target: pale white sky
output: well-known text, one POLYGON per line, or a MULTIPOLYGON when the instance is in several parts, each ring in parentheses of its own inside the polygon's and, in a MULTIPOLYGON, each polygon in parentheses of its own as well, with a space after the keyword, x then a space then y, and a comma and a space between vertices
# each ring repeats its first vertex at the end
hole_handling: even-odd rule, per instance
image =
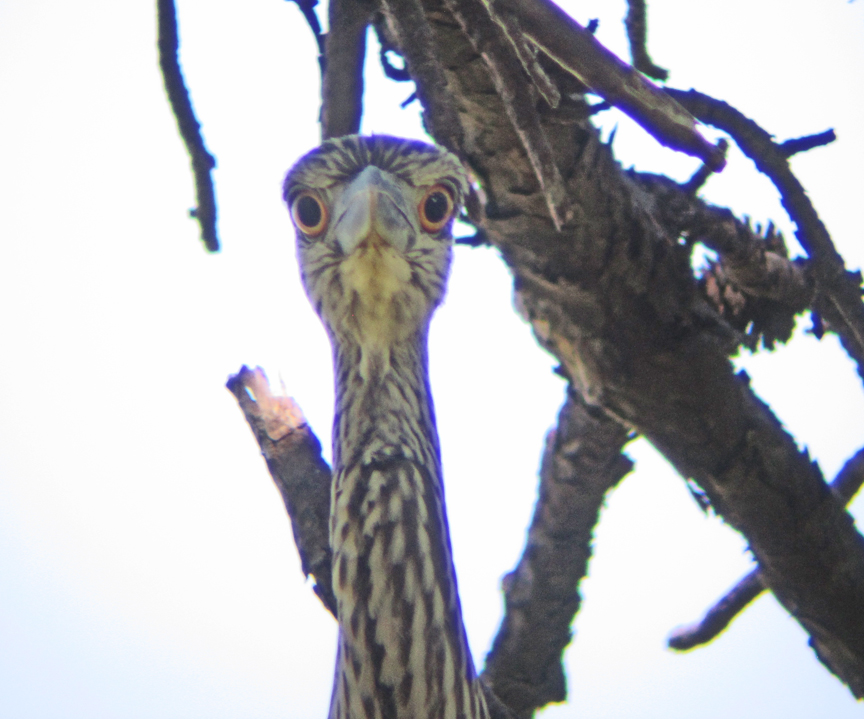
MULTIPOLYGON (((327 341, 299 286, 290 224, 278 192, 285 169, 317 142, 318 72, 312 38, 295 5, 277 0, 178 0, 184 70, 208 145, 216 156, 222 254, 206 256, 187 211, 194 203, 189 163, 164 96, 156 58, 154 2, 0 2, 0 636, 0 718, 9 719, 323 717, 328 706, 336 627, 303 580, 284 508, 224 380, 242 364, 261 365, 297 399, 324 444, 329 444, 332 394, 327 341)), ((663 649, 670 628, 695 619, 750 567, 744 542, 716 518, 703 516, 680 480, 643 441, 630 446, 638 468, 609 499, 596 535, 596 550, 568 658, 570 703, 545 710, 544 718, 858 717, 862 707, 813 657, 804 634, 771 597, 763 597, 711 646, 680 656, 663 649)), ((444 454, 449 512, 470 642, 480 664, 501 617, 500 578, 518 560, 531 511, 544 432, 553 424, 564 387, 512 308, 509 275, 493 251, 458 248, 449 295, 433 326, 432 374, 444 454)), ((731 102, 782 140, 835 127, 839 141, 793 159, 795 169, 852 268, 864 266, 859 217, 864 159, 864 3, 765 0, 651 0, 649 48, 676 88, 693 87, 731 102)), ((759 392, 830 477, 864 442, 864 395, 851 365, 831 337, 819 342, 801 333, 787 349, 741 359, 759 392)), ((772 218, 792 235, 773 188, 734 151, 727 170, 710 180, 704 195, 758 221, 772 218)), ((625 118, 610 112, 601 118, 606 135, 617 121, 616 154, 624 164, 686 178, 698 163, 659 146, 625 118)), ((373 61, 364 131, 420 135, 417 105, 399 109, 411 86, 383 82, 373 61)), ((561 2, 581 22, 598 16, 600 40, 626 58, 623 0, 561 2)), ((852 507, 860 522, 864 500, 852 507)))

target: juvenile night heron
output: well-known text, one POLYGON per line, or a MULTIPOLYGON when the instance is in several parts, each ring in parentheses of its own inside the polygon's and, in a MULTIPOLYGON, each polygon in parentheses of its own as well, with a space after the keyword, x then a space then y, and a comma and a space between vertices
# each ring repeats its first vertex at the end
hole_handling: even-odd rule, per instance
POLYGON ((469 651, 458 596, 445 509, 439 447, 427 369, 427 336, 430 319, 444 292, 452 251, 452 224, 469 186, 458 158, 438 147, 385 136, 350 136, 328 141, 302 158, 287 175, 283 192, 297 231, 298 256, 304 287, 330 338, 333 351, 336 389, 330 531, 340 634, 330 719, 484 719, 490 715, 469 651))

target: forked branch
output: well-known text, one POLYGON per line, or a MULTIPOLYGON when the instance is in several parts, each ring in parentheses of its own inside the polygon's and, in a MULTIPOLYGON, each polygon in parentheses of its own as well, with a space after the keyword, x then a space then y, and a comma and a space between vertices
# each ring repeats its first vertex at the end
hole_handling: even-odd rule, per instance
MULTIPOLYGON (((709 610, 699 622, 675 629, 668 638, 668 646, 673 650, 686 651, 708 643, 721 634, 741 612, 766 589, 758 566, 743 578, 709 610)), ((846 505, 851 501, 864 483, 864 449, 857 452, 843 467, 831 485, 832 490, 846 505)))

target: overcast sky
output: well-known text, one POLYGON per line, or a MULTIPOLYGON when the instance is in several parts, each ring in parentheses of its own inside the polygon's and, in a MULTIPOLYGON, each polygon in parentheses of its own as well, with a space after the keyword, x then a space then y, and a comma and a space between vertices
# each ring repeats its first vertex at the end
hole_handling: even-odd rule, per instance
MULTIPOLYGON (((183 69, 210 149, 215 155, 222 253, 206 255, 187 210, 195 204, 189 163, 164 95, 156 57, 155 2, 1 0, 0 5, 0 718, 18 719, 324 717, 329 700, 337 628, 302 577, 285 510, 225 380, 243 364, 260 365, 297 400, 325 446, 329 446, 333 399, 329 346, 299 284, 290 221, 279 197, 283 172, 318 142, 318 72, 314 42, 296 6, 279 0, 178 0, 183 69)), ((769 595, 761 598, 714 644, 682 656, 664 649, 669 629, 694 620, 751 567, 743 539, 695 505, 683 482, 643 440, 628 448, 638 467, 609 498, 595 537, 595 554, 567 660, 570 702, 544 710, 543 718, 859 717, 862 707, 815 659, 803 631, 769 595)), ((510 276, 494 250, 458 247, 447 300, 432 326, 431 372, 443 448, 447 497, 463 605, 475 661, 481 665, 501 617, 500 576, 516 564, 530 517, 544 434, 553 424, 565 387, 512 308, 510 276)), ((860 212, 864 187, 864 3, 841 0, 651 0, 649 50, 677 88, 696 88, 734 104, 781 140, 835 128, 838 142, 793 158, 792 164, 851 269, 864 265, 860 212)), ((739 359, 758 391, 830 478, 864 442, 864 395, 854 369, 832 336, 816 342, 804 321, 789 347, 739 359)), ((705 197, 761 222, 772 218, 790 238, 793 231, 769 183, 734 149, 727 170, 707 182, 705 197)), ((600 115, 605 138, 616 124, 615 153, 623 163, 685 179, 699 166, 694 159, 666 150, 618 113, 600 115)), ((384 81, 372 52, 364 130, 422 137, 417 105, 399 108, 412 86, 384 81)), ((561 2, 581 23, 597 16, 599 40, 626 59, 623 0, 561 2)), ((861 522, 864 499, 851 507, 861 522)))

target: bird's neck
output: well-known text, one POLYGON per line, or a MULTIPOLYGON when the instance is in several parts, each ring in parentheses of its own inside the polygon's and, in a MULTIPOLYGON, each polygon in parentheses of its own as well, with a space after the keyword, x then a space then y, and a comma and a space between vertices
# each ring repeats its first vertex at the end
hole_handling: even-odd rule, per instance
POLYGON ((334 427, 334 478, 331 521, 334 589, 337 599, 340 628, 339 654, 330 719, 409 717, 413 719, 476 719, 487 716, 485 701, 473 667, 461 615, 444 504, 437 433, 428 382, 425 336, 381 349, 346 343, 334 347, 337 403, 334 427))
POLYGON ((336 386, 336 406, 333 441, 335 468, 357 466, 399 458, 420 462, 430 469, 437 480, 440 475, 440 453, 432 400, 429 387, 426 338, 419 336, 386 346, 342 343, 333 351, 336 386))

